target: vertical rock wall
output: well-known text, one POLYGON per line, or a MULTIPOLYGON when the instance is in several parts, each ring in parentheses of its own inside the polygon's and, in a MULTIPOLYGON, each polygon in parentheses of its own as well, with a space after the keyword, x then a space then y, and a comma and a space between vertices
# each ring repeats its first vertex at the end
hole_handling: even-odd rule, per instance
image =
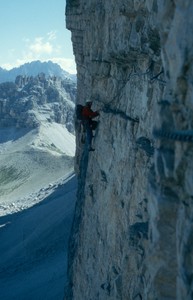
POLYGON ((133 299, 192 299, 193 295, 192 279, 193 261, 193 227, 192 223, 193 215, 192 201, 193 193, 193 143, 192 61, 192 22, 193 5, 191 1, 127 0, 67 0, 66 15, 67 28, 71 30, 78 75, 78 88, 77 103, 84 103, 85 98, 92 98, 95 109, 101 110, 99 126, 94 137, 95 152, 89 153, 84 145, 80 143, 79 125, 77 123, 77 138, 76 169, 79 174, 79 185, 76 211, 70 246, 69 269, 69 287, 66 299, 84 300, 133 299))

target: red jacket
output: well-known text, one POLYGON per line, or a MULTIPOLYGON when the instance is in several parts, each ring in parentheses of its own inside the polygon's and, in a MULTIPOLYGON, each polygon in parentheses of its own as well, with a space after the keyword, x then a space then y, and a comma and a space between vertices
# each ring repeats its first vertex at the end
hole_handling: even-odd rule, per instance
POLYGON ((83 118, 86 120, 95 118, 95 117, 99 116, 99 114, 96 110, 96 112, 92 111, 93 110, 89 107, 88 106, 84 106, 82 112, 83 118))

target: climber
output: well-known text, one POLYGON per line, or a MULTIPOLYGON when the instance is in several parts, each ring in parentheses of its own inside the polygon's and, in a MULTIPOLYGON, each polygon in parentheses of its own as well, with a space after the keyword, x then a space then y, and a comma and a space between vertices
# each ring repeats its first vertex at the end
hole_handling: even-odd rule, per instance
POLYGON ((83 123, 87 134, 87 138, 89 151, 95 151, 94 147, 93 149, 92 147, 92 143, 93 131, 96 130, 98 123, 97 121, 96 121, 92 119, 100 115, 99 112, 100 111, 94 111, 91 109, 92 103, 92 101, 88 100, 87 99, 86 104, 83 108, 82 113, 83 119, 83 123))

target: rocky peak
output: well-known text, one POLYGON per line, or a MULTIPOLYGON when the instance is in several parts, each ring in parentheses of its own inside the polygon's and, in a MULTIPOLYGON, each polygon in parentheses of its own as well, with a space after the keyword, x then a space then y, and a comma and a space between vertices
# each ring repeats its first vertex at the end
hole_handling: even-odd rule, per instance
POLYGON ((74 111, 74 105, 76 94, 76 84, 69 79, 65 79, 65 80, 55 76, 47 78, 44 73, 41 73, 36 76, 26 76, 20 75, 16 77, 15 83, 11 82, 0 83, 0 126, 6 127, 11 126, 35 128, 43 121, 54 122, 65 124, 70 132, 74 131, 73 117, 74 111))

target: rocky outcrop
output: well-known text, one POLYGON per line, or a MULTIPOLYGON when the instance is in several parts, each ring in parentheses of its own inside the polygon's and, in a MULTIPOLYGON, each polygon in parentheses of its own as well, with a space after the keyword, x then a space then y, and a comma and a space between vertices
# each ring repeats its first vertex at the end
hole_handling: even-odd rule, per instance
POLYGON ((192 245, 193 227, 192 223, 193 213, 192 199, 193 195, 192 130, 193 123, 192 86, 193 65, 192 61, 193 41, 191 32, 193 7, 192 1, 127 0, 113 1, 83 0, 68 0, 66 8, 67 28, 72 31, 72 41, 77 65, 78 79, 77 103, 81 103, 87 98, 92 98, 95 108, 101 110, 99 126, 94 139, 96 151, 90 154, 81 144, 78 128, 77 134, 76 169, 79 174, 79 183, 77 204, 70 246, 69 269, 69 288, 65 299, 80 300, 84 299, 101 300, 113 299, 132 300, 144 299, 148 300, 163 299, 192 299, 193 293, 192 271, 193 267, 193 249, 192 245))
POLYGON ((76 94, 76 84, 67 78, 65 80, 55 76, 48 78, 42 73, 35 77, 21 76, 17 76, 15 82, 6 82, 0 84, 0 127, 14 126, 19 127, 34 128, 40 125, 42 121, 55 122, 65 124, 68 130, 73 133, 74 131, 74 105, 76 94))

